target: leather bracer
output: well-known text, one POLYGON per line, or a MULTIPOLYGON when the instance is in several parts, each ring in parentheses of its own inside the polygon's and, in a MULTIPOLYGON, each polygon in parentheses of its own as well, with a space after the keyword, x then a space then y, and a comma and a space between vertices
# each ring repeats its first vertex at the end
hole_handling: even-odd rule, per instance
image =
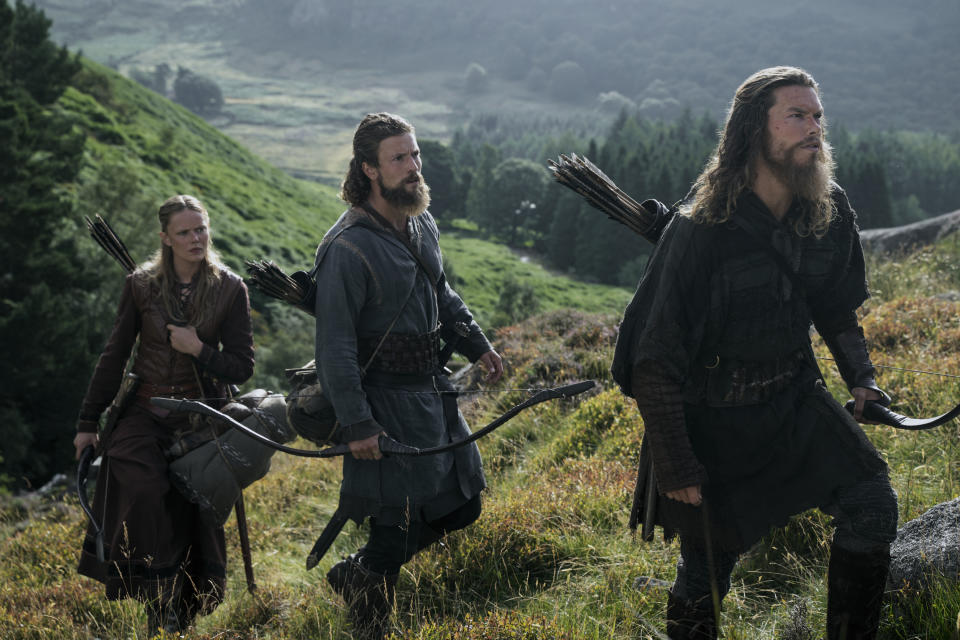
POLYGON ((876 372, 869 355, 863 331, 860 326, 855 326, 832 336, 823 336, 824 341, 832 353, 841 376, 849 390, 859 387, 875 390, 882 395, 880 403, 886 406, 890 401, 890 397, 877 384, 875 380, 876 372))

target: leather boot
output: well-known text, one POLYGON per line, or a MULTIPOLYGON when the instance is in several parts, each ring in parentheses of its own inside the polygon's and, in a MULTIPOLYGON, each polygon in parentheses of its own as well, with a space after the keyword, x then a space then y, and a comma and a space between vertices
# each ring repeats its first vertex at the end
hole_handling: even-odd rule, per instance
POLYGON ((182 597, 177 600, 176 604, 173 608, 172 618, 171 622, 176 626, 176 631, 181 634, 185 632, 192 624, 196 614, 187 604, 182 597))
POLYGON ((335 592, 342 596, 348 608, 352 626, 357 640, 383 640, 389 628, 389 621, 392 611, 398 574, 380 574, 363 567, 357 555, 353 554, 332 567, 326 576, 335 592))
POLYGON ((880 611, 890 562, 889 548, 871 553, 855 553, 833 545, 831 549, 828 574, 827 640, 873 640, 877 637, 880 611))
POLYGON ((358 562, 358 554, 351 554, 332 566, 326 575, 327 580, 336 594, 343 596, 348 580, 348 576, 351 570, 352 565, 358 562))
POLYGON ((147 629, 146 638, 154 638, 163 632, 171 637, 176 637, 181 630, 177 621, 177 616, 174 608, 167 603, 162 603, 159 601, 153 601, 145 604, 145 608, 147 616, 147 629))
POLYGON ((718 636, 717 622, 711 600, 708 596, 696 604, 676 596, 671 591, 668 595, 667 610, 667 636, 672 640, 716 640, 718 636))

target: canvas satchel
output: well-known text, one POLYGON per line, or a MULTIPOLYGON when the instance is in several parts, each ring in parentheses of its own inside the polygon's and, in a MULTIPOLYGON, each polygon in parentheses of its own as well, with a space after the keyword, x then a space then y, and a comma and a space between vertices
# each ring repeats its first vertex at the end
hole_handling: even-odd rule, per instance
MULTIPOLYGON (((200 507, 201 518, 221 525, 226 521, 242 490, 266 475, 270 468, 271 459, 276 450, 237 430, 224 425, 209 425, 211 431, 224 430, 203 444, 179 456, 170 463, 168 475, 172 483, 183 496, 200 507)), ((222 408, 223 412, 249 428, 276 442, 283 443, 290 441, 294 434, 287 423, 284 396, 257 389, 236 398, 222 408)))

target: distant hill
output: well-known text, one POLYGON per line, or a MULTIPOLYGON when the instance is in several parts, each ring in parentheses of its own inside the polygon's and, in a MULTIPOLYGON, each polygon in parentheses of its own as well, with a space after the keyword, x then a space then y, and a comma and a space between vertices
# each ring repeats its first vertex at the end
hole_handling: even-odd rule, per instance
POLYGON ((870 128, 957 132, 951 108, 960 79, 960 67, 952 62, 960 56, 960 5, 954 0, 919 0, 914 3, 813 0, 802 5, 747 0, 719 3, 704 0, 575 2, 571 0, 489 0, 475 4, 428 0, 350 2, 346 0, 193 0, 187 4, 149 0, 66 2, 40 0, 54 21, 55 38, 127 73, 164 64, 187 67, 214 79, 224 91, 223 113, 210 121, 273 163, 292 173, 335 183, 350 147, 346 131, 366 112, 384 109, 407 115, 424 136, 446 141, 458 127, 479 114, 534 114, 593 120, 601 132, 620 108, 637 109, 646 118, 672 118, 685 106, 721 119, 736 86, 755 69, 780 64, 805 66, 822 83, 828 118, 854 131, 870 128))

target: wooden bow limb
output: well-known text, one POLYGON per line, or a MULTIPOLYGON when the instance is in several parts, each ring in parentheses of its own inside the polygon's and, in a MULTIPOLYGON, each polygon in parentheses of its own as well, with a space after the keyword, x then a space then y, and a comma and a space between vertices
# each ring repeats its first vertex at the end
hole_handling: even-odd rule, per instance
MULTIPOLYGON (((592 388, 596 385, 592 379, 556 388, 542 390, 527 400, 515 406, 490 423, 466 438, 444 445, 426 448, 419 448, 404 444, 386 435, 381 435, 379 439, 380 451, 385 455, 422 456, 446 452, 468 444, 488 434, 527 408, 551 399, 569 398, 592 388)), ((179 399, 164 397, 152 397, 150 403, 173 412, 195 412, 223 420, 232 427, 263 444, 281 452, 303 457, 329 458, 350 454, 349 444, 339 444, 319 450, 309 450, 290 447, 276 442, 198 400, 179 399)))
POLYGON ((87 481, 90 466, 96 455, 94 445, 88 445, 82 452, 78 464, 76 477, 78 497, 80 505, 87 517, 94 531, 95 535, 96 553, 98 561, 102 564, 106 562, 102 527, 97 522, 87 499, 86 490, 87 481))
MULTIPOLYGON (((940 426, 960 416, 960 403, 949 411, 933 418, 912 418, 896 413, 880 403, 873 401, 866 401, 861 416, 866 420, 904 430, 926 430, 940 426)), ((844 405, 848 412, 853 416, 855 401, 851 399, 844 405)))

